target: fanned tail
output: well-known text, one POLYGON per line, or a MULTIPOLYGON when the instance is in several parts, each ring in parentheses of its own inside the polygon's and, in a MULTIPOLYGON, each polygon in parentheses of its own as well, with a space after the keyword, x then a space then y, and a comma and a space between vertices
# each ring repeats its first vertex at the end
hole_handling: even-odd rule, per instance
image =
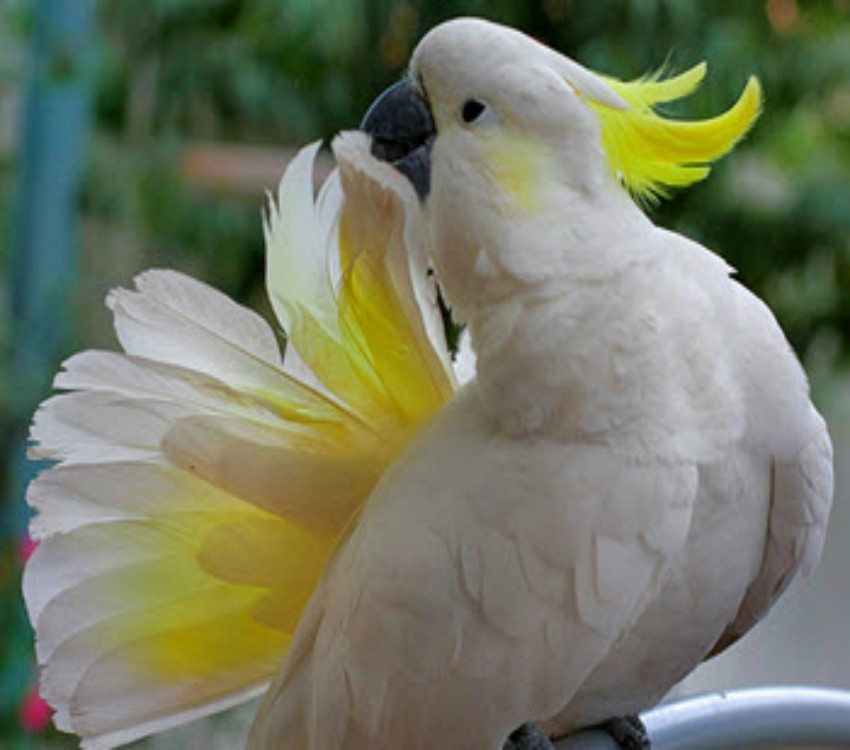
POLYGON ((25 571, 24 593, 36 633, 43 694, 55 709, 57 726, 82 736, 84 748, 106 749, 230 706, 261 692, 284 658, 298 620, 344 527, 368 495, 387 464, 414 432, 451 394, 455 386, 450 360, 407 243, 408 187, 403 183, 378 183, 368 150, 354 138, 342 150, 343 173, 355 171, 374 183, 372 191, 346 193, 333 175, 315 203, 311 190, 316 145, 301 152, 289 168, 266 220, 270 296, 288 338, 286 358, 281 357, 274 331, 261 318, 199 282, 172 271, 150 271, 137 278, 135 290, 116 290, 109 299, 123 353, 86 351, 68 361, 54 383, 64 392, 41 405, 32 426, 33 455, 56 462, 31 484, 27 498, 37 512, 31 526, 41 543, 25 571), (362 230, 388 227, 374 236, 362 230))

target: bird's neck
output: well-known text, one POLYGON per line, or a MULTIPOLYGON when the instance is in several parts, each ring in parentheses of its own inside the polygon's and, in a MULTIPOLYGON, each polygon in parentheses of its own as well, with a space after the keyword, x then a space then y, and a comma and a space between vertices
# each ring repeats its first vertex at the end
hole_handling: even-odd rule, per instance
POLYGON ((473 324, 473 319, 487 317, 519 297, 543 299, 568 293, 573 285, 598 282, 616 276, 638 261, 645 243, 641 240, 656 229, 613 178, 605 176, 586 189, 556 184, 541 193, 545 196, 532 208, 525 209, 497 200, 480 203, 474 215, 459 214, 455 208, 443 206, 436 214, 435 262, 439 279, 458 319, 473 324))
MULTIPOLYGON (((525 268, 524 278, 503 270, 480 284, 468 298, 472 302, 463 309, 477 359, 477 384, 487 406, 510 432, 546 432, 552 424, 562 433, 584 429, 570 421, 584 419, 585 406, 594 402, 599 372, 609 372, 613 336, 628 336, 628 328, 633 321, 628 305, 623 302, 636 278, 658 261, 652 237, 654 227, 637 209, 615 220, 601 216, 572 228, 559 258, 539 269, 525 268)), ((533 259, 533 239, 527 239, 526 250, 533 259)))

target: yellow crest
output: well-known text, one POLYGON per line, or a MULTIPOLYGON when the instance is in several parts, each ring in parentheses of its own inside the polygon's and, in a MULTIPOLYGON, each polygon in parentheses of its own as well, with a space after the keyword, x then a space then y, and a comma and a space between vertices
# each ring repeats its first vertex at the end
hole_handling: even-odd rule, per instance
POLYGON ((757 78, 751 77, 737 102, 723 114, 706 120, 690 121, 667 119, 655 111, 656 105, 680 99, 690 94, 699 86, 706 74, 707 64, 701 63, 677 76, 663 80, 661 71, 628 83, 605 77, 606 83, 631 106, 627 109, 616 109, 590 99, 586 101, 598 117, 601 124, 603 146, 610 167, 637 201, 649 204, 669 194, 669 188, 683 187, 704 179, 710 172, 710 163, 724 155, 744 136, 760 113, 762 100, 761 87, 757 78))

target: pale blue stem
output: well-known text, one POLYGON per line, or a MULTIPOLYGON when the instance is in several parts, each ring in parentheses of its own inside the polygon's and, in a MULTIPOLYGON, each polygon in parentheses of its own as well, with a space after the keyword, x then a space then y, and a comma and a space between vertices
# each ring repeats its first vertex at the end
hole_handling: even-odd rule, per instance
POLYGON ((34 23, 19 133, 19 166, 9 272, 13 345, 12 360, 13 399, 18 411, 11 461, 11 476, 6 513, 0 513, 0 530, 19 537, 25 525, 24 489, 34 470, 25 459, 25 428, 32 409, 44 395, 61 357, 69 352, 73 318, 72 297, 75 282, 78 192, 90 120, 92 77, 96 52, 94 46, 95 0, 38 0, 34 12, 34 23))

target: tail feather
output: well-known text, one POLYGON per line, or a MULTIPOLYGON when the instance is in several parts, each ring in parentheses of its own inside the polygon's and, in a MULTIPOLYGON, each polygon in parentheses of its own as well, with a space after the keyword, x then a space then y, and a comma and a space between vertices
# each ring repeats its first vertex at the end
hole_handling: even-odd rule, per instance
MULTIPOLYGON (((54 708, 58 727, 81 735, 85 749, 103 750, 233 705, 262 691, 283 661, 298 622, 338 539, 391 458, 455 388, 445 341, 433 335, 435 310, 420 289, 405 248, 404 200, 384 184, 381 195, 358 196, 354 217, 341 229, 339 219, 347 198, 336 176, 320 195, 316 210, 303 210, 312 197, 312 148, 298 155, 277 199, 286 221, 273 211, 265 230, 274 273, 269 290, 284 323, 290 323, 287 358, 281 357, 274 331, 258 316, 202 284, 173 271, 150 271, 137 278, 135 290, 116 290, 108 298, 124 353, 84 351, 66 362, 54 385, 66 392, 42 403, 32 425, 32 456, 55 462, 30 485, 27 499, 37 512, 30 531, 41 543, 24 572, 24 595, 34 628, 44 696, 54 708), (351 242, 348 234, 387 220, 396 230, 379 234, 377 243, 351 242), (317 262, 290 283, 283 271, 299 267, 308 256, 317 262), (392 357, 379 350, 390 336, 399 349, 392 357), (371 340, 364 331, 381 331, 381 340, 371 340), (394 317, 390 331, 378 321, 394 317)), ((369 162, 368 147, 346 151, 345 160, 369 162)))

